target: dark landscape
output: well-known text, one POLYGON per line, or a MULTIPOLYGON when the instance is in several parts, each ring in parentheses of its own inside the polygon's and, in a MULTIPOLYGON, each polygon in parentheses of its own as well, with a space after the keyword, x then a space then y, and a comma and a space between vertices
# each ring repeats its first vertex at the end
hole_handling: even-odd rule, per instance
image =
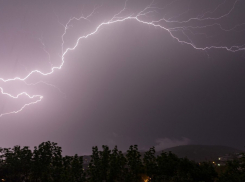
POLYGON ((102 182, 106 181, 111 182, 204 182, 229 182, 234 181, 241 182, 245 180, 245 154, 239 150, 228 147, 220 146, 203 146, 197 145, 176 147, 160 152, 156 152, 154 147, 142 153, 138 149, 138 145, 131 145, 125 154, 115 146, 112 150, 107 146, 103 145, 100 151, 97 146, 92 148, 92 155, 86 156, 78 156, 77 154, 73 156, 62 156, 62 148, 55 143, 47 141, 42 143, 32 151, 27 147, 16 146, 12 148, 0 148, 0 177, 2 181, 13 182, 37 182, 41 181, 60 182, 102 182), (214 161, 207 160, 215 157, 215 156, 220 156, 214 161), (229 157, 224 160, 224 155, 229 157))

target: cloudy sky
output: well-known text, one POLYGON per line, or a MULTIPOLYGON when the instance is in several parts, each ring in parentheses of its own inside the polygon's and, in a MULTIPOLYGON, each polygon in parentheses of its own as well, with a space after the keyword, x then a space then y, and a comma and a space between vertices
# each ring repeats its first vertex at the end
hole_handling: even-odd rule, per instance
POLYGON ((92 146, 107 145, 111 146, 118 145, 121 150, 125 150, 132 144, 138 144, 140 149, 145 149, 155 145, 158 150, 178 145, 191 144, 225 145, 243 149, 245 145, 245 112, 245 79, 245 17, 244 12, 245 2, 236 0, 227 1, 221 0, 158 0, 128 0, 125 7, 125 1, 115 0, 0 0, 0 86, 2 94, 0 94, 0 147, 11 147, 15 145, 28 146, 32 147, 49 140, 56 142, 63 148, 64 154, 90 154, 92 146), (30 96, 37 95, 43 97, 42 101, 25 107, 20 111, 23 106, 37 101, 40 97, 30 98, 26 95, 22 95, 15 99, 10 96, 16 96, 24 91, 30 96), (52 74, 45 76, 35 72, 23 80, 6 81, 15 77, 24 78, 34 70, 38 70, 45 74, 52 72, 52 74), (86 38, 81 38, 75 49, 64 54, 64 51, 75 46, 79 37, 89 35, 95 31, 96 33, 86 38), (64 63, 60 69, 52 71, 52 67, 59 67, 64 59, 64 63), (113 22, 109 25, 105 24, 96 31, 100 23, 113 22), (19 113, 4 115, 16 111, 19 113), (74 17, 81 20, 74 19, 67 24, 74 17), (128 17, 135 17, 131 19, 124 19, 128 17))

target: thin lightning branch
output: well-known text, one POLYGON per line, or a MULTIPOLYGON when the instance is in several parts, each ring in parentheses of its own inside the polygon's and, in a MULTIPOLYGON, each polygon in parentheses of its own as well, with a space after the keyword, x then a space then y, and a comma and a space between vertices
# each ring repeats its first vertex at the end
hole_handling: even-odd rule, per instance
POLYGON ((227 0, 226 0, 222 2, 212 11, 210 11, 203 13, 203 15, 199 17, 202 18, 204 17, 208 14, 212 14, 216 11, 223 5, 225 4, 227 0))
POLYGON ((47 50, 44 42, 42 38, 39 38, 40 43, 42 44, 42 48, 45 53, 46 53, 48 57, 48 61, 51 67, 54 65, 51 63, 51 58, 50 54, 47 50))
MULTIPOLYGON (((233 10, 234 10, 236 5, 239 1, 240 0, 236 0, 233 5, 231 9, 225 14, 215 18, 215 17, 200 18, 196 17, 198 18, 191 18, 187 20, 183 21, 169 21, 165 20, 166 22, 171 23, 187 23, 194 20, 200 21, 211 20, 219 20, 230 15, 233 10)), ((218 7, 211 13, 214 13, 214 11, 218 10, 220 6, 219 4, 218 7)), ((205 14, 204 15, 205 17, 205 14)))
MULTIPOLYGON (((45 73, 39 70, 34 70, 30 72, 24 77, 16 77, 7 79, 1 78, 0 79, 3 83, 14 81, 21 81, 26 83, 26 80, 34 74, 39 74, 45 76, 53 74, 55 70, 59 70, 63 67, 65 60, 65 56, 70 52, 76 49, 79 44, 81 40, 86 39, 98 33, 102 27, 120 23, 128 21, 133 21, 140 24, 146 25, 160 29, 168 32, 171 37, 178 42, 182 44, 188 45, 197 50, 207 51, 211 49, 223 49, 232 52, 245 51, 245 44, 241 45, 223 46, 215 46, 215 45, 200 47, 196 46, 192 38, 185 32, 188 31, 195 35, 203 35, 208 36, 204 33, 194 33, 192 30, 202 29, 214 26, 219 26, 220 30, 229 32, 245 24, 245 23, 240 24, 233 27, 229 29, 225 29, 219 24, 216 21, 224 18, 229 16, 234 10, 239 1, 240 0, 235 0, 232 6, 228 11, 228 12, 218 17, 205 17, 209 14, 214 14, 222 5, 226 3, 226 0, 218 5, 213 11, 208 11, 204 13, 200 16, 196 18, 190 18, 186 20, 182 21, 171 20, 182 15, 181 14, 176 16, 169 19, 162 18, 162 19, 151 21, 147 21, 143 20, 143 17, 148 17, 149 14, 155 12, 154 9, 162 9, 154 7, 153 6, 154 1, 153 1, 141 11, 135 15, 131 14, 127 16, 121 16, 127 10, 127 6, 128 0, 126 0, 123 8, 117 13, 107 22, 103 22, 97 26, 94 30, 88 34, 78 37, 73 47, 71 47, 64 49, 64 43, 65 45, 64 37, 66 36, 70 26, 71 22, 83 20, 90 21, 89 19, 95 12, 96 8, 86 17, 82 16, 78 18, 74 17, 70 18, 67 23, 63 25, 59 22, 62 26, 64 28, 64 32, 61 36, 61 48, 62 52, 60 65, 51 67, 51 71, 45 73), (185 26, 183 25, 193 21, 203 22, 207 20, 214 21, 213 23, 201 26, 185 26), (181 32, 185 36, 187 40, 183 40, 174 34, 174 32, 181 32), (161 25, 162 21, 165 24, 169 24, 169 28, 165 25, 161 25), (179 26, 174 26, 174 24, 179 24, 179 26)), ((22 106, 19 110, 6 113, 0 114, 0 117, 11 114, 16 114, 22 111, 26 107, 35 104, 39 102, 43 99, 43 95, 30 95, 25 92, 19 93, 18 95, 14 96, 9 93, 5 93, 2 87, 0 87, 1 94, 6 95, 14 99, 17 99, 21 96, 25 96, 31 99, 37 99, 34 101, 29 103, 22 106)), ((43 46, 43 50, 48 54, 50 63, 50 55, 46 49, 44 43, 40 40, 43 46)), ((33 85, 46 82, 39 82, 31 85, 33 85)))
POLYGON ((23 81, 26 85, 31 86, 35 86, 41 84, 42 84, 52 87, 56 89, 63 95, 64 95, 65 98, 66 96, 66 94, 58 87, 57 86, 50 83, 48 83, 44 81, 40 81, 33 83, 28 83, 25 81, 23 81))

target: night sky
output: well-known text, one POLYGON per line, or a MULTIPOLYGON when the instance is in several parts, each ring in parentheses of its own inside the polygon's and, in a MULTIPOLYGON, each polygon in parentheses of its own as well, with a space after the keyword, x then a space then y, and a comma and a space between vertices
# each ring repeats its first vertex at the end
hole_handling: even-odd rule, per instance
POLYGON ((159 150, 173 146, 190 144, 223 145, 244 149, 245 143, 245 20, 245 1, 241 0, 157 0, 153 2, 149 0, 128 0, 125 7, 125 1, 118 0, 0 0, 0 85, 2 95, 0 91, 0 147, 11 147, 15 145, 28 146, 32 147, 49 140, 56 142, 63 148, 64 154, 90 154, 92 146, 108 145, 112 147, 117 144, 119 149, 125 151, 131 144, 138 144, 140 149, 144 150, 154 146, 159 150), (46 76, 38 73, 34 73, 24 80, 5 81, 16 77, 25 78, 32 70, 38 70, 44 73, 49 73, 53 67, 61 66, 62 60, 62 44, 64 52, 67 48, 74 47, 78 38, 93 33, 101 23, 113 20, 122 20, 129 16, 138 18, 142 21, 157 25, 143 23, 134 19, 117 22, 102 26, 95 34, 80 40, 76 48, 63 56, 64 63, 61 69, 57 69, 51 74, 46 76), (20 93, 25 92, 30 96, 37 95, 44 96, 40 102, 27 106, 20 111, 23 105, 38 101, 39 97, 31 99, 26 95, 22 95, 15 99, 2 92, 16 96, 20 93), (69 25, 65 28, 70 18, 88 17, 70 21, 69 25), (4 115, 15 111, 19 113, 4 115))

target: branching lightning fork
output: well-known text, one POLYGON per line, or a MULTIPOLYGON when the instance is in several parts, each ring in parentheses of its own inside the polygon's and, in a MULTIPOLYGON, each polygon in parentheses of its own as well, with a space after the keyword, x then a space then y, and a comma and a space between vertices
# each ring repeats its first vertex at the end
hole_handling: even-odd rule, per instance
MULTIPOLYGON (((164 18, 152 21, 144 21, 142 17, 147 17, 151 14, 162 9, 153 6, 154 1, 151 2, 149 6, 148 6, 141 11, 135 15, 130 14, 129 16, 122 16, 123 13, 125 13, 127 6, 127 0, 125 3, 124 7, 108 21, 100 24, 91 32, 89 34, 78 37, 73 47, 70 47, 64 50, 64 43, 65 45, 64 37, 66 36, 69 26, 72 21, 87 20, 94 14, 95 10, 90 14, 86 17, 82 16, 78 18, 74 17, 69 19, 69 21, 64 25, 60 24, 64 27, 64 32, 61 36, 61 40, 62 42, 61 46, 62 50, 61 62, 59 66, 55 66, 51 67, 51 71, 45 73, 39 70, 34 70, 30 72, 23 78, 19 77, 10 78, 8 79, 0 78, 0 81, 4 83, 8 82, 17 81, 24 82, 35 73, 45 76, 51 75, 55 70, 59 70, 63 67, 65 59, 66 54, 71 51, 76 49, 79 43, 82 39, 86 39, 92 36, 97 33, 104 26, 108 26, 113 24, 125 22, 130 20, 136 23, 144 24, 150 26, 158 28, 168 32, 170 36, 178 42, 192 47, 197 50, 203 50, 203 51, 211 49, 224 49, 231 52, 244 51, 245 49, 245 44, 243 45, 221 46, 212 45, 203 47, 197 47, 191 37, 188 36, 185 32, 187 31, 192 32, 193 29, 203 29, 208 27, 217 26, 219 27, 220 31, 231 31, 235 30, 238 26, 243 26, 245 23, 239 24, 234 26, 233 28, 227 29, 222 28, 221 24, 217 23, 216 21, 224 18, 229 16, 233 12, 239 1, 240 0, 235 0, 233 4, 229 10, 224 14, 218 17, 212 17, 211 15, 221 7, 222 5, 226 3, 226 0, 221 3, 212 11, 207 11, 196 17, 193 17, 183 21, 174 20, 183 14, 183 13, 168 19, 164 18), (202 26, 192 26, 186 25, 193 21, 204 22, 202 26), (187 40, 183 40, 175 35, 173 33, 177 31, 178 32, 182 32, 186 39, 187 40), (161 25, 162 21, 165 24, 170 24, 171 29, 161 25), (213 21, 213 23, 205 24, 207 22, 213 21), (208 18, 207 15, 210 15, 208 18)), ((42 101, 43 97, 42 95, 30 95, 26 92, 22 92, 15 96, 5 92, 1 86, 0 88, 1 94, 2 94, 14 99, 17 99, 21 96, 25 96, 31 99, 37 99, 34 101, 24 105, 18 110, 0 114, 0 118, 5 115, 16 114, 22 111, 26 107, 37 103, 42 101)), ((48 54, 50 63, 50 55, 46 49, 44 44, 40 38, 40 40, 44 51, 48 54)), ((184 13, 188 12, 188 10, 185 12, 184 13)))

